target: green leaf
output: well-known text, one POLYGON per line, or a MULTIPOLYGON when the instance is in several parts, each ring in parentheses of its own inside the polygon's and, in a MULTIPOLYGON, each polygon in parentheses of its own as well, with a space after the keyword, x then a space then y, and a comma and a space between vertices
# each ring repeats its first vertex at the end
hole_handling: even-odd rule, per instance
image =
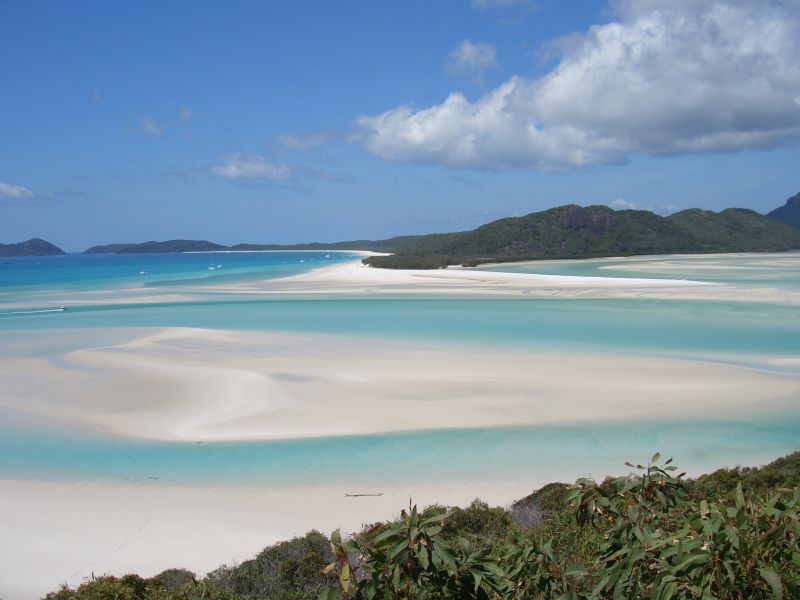
POLYGON ((759 571, 761 575, 771 588, 776 599, 777 600, 782 600, 783 596, 783 585, 780 576, 773 571, 762 567, 759 571))
POLYGON ((547 557, 551 562, 555 562, 555 558, 553 553, 552 544, 552 540, 549 540, 543 544, 541 550, 547 557))
POLYGON ((342 549, 349 553, 360 553, 360 549, 357 543, 353 541, 348 541, 341 544, 342 549))
POLYGON ((669 600, 675 595, 679 588, 672 582, 668 582, 664 584, 660 591, 660 595, 658 597, 659 600, 669 600))
POLYGON ((588 571, 584 568, 580 566, 576 565, 572 565, 565 568, 563 572, 564 575, 570 577, 582 577, 588 574, 588 571))
POLYGON ((610 580, 609 575, 605 575, 595 587, 591 593, 591 597, 596 597, 604 590, 605 590, 610 580))
POLYGON ((735 500, 737 507, 743 506, 745 502, 741 483, 740 481, 737 485, 735 493, 735 500))
POLYGON ((441 544, 436 544, 438 545, 433 546, 432 551, 433 555, 439 558, 443 564, 452 569, 455 569, 455 563, 453 557, 443 548, 441 544))
POLYGON ((319 595, 320 600, 342 600, 342 593, 341 589, 337 588, 333 588, 328 590, 321 592, 320 597, 319 595))
POLYGON ((375 545, 377 545, 392 538, 400 535, 401 528, 398 526, 386 530, 374 538, 372 542, 375 545))
POLYGON ((343 589, 345 593, 349 593, 350 580, 349 582, 350 574, 350 567, 348 563, 346 563, 342 569, 340 577, 340 582, 343 589))
POLYGON ((477 592, 480 586, 482 578, 482 574, 479 572, 474 570, 470 570, 471 575, 472 574, 474 581, 475 585, 474 586, 474 590, 477 594, 477 592))
POLYGON ((426 519, 422 524, 422 527, 432 523, 440 522, 450 517, 453 513, 453 511, 447 511, 447 512, 434 515, 426 519))
POLYGON ((675 568, 675 571, 680 572, 686 570, 689 566, 697 564, 704 563, 708 562, 709 558, 709 554, 704 552, 702 553, 697 553, 692 555, 681 563, 675 568))
POLYGON ((418 560, 424 570, 427 570, 429 566, 429 560, 426 546, 418 545, 415 552, 418 560))
POLYGON ((321 570, 322 574, 329 574, 335 567, 337 563, 334 562, 327 565, 321 570))
POLYGON ((395 561, 395 558, 399 556, 404 551, 408 551, 408 542, 405 538, 399 542, 388 552, 387 557, 389 562, 397 562, 399 563, 404 561, 406 557, 401 555, 401 560, 395 561))

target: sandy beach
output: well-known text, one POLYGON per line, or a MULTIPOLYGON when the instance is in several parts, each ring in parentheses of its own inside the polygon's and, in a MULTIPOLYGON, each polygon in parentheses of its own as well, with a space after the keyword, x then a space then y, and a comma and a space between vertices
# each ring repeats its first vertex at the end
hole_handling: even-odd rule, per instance
POLYGON ((531 492, 539 482, 449 484, 437 487, 408 485, 380 488, 381 496, 352 498, 344 495, 354 491, 343 486, 282 488, 236 487, 184 487, 168 485, 40 482, 0 480, 0 531, 4 532, 0 551, 0 596, 6 600, 29 600, 56 590, 62 582, 75 586, 92 574, 136 572, 143 576, 152 576, 170 567, 188 568, 201 576, 222 564, 236 564, 253 557, 265 546, 303 534, 314 528, 327 533, 341 526, 343 532, 359 531, 363 524, 395 517, 412 500, 422 506, 434 503, 464 506, 477 496, 493 504, 504 505, 531 492))

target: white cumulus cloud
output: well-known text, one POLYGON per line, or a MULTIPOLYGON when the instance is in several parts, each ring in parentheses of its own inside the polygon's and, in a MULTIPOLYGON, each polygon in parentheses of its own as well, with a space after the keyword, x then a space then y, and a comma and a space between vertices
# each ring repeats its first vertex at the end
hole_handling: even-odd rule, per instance
POLYGON ((557 65, 539 80, 516 76, 473 101, 455 92, 440 104, 421 109, 405 104, 378 115, 359 116, 360 140, 368 150, 386 159, 431 162, 459 168, 496 169, 519 167, 546 170, 564 170, 602 163, 622 162, 632 153, 660 154, 725 151, 773 147, 800 139, 800 11, 797 6, 771 0, 621 0, 615 4, 619 20, 590 28, 561 45, 563 54, 557 65))
POLYGON ((322 145, 329 141, 330 135, 324 132, 317 132, 306 135, 296 135, 286 134, 278 136, 278 140, 283 146, 292 150, 305 151, 322 145))
POLYGON ((616 199, 607 204, 612 208, 616 210, 644 210, 664 214, 669 214, 680 209, 677 205, 671 204, 667 204, 656 206, 644 205, 634 202, 627 201, 623 199, 616 199))
POLYGON ((30 190, 22 186, 8 184, 0 181, 0 197, 16 200, 20 200, 29 199, 34 197, 34 193, 30 190))
POLYGON ((469 39, 465 39, 455 48, 449 53, 447 63, 448 69, 452 72, 478 78, 482 80, 484 72, 489 68, 497 67, 496 56, 496 49, 493 45, 484 43, 475 43, 469 39))
POLYGON ((161 137, 164 133, 164 128, 153 118, 148 116, 146 117, 142 117, 140 121, 140 128, 142 132, 148 135, 155 137, 161 137))
POLYGON ((637 203, 627 201, 623 199, 615 199, 608 204, 612 208, 621 210, 623 209, 640 210, 645 209, 637 203))
POLYGON ((284 164, 275 164, 258 155, 244 155, 236 153, 225 157, 222 165, 213 166, 210 171, 214 175, 230 179, 261 179, 271 181, 284 181, 290 178, 292 173, 290 167, 284 164))

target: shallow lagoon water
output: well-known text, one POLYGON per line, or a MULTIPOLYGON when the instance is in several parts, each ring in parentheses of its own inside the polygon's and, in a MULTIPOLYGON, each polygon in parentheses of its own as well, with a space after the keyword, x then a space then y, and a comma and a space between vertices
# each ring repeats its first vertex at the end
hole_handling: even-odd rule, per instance
POLYGON ((529 273, 594 277, 610 277, 676 279, 695 279, 716 283, 734 283, 738 285, 765 286, 794 289, 800 288, 800 251, 758 255, 750 254, 652 256, 577 260, 544 261, 483 266, 480 270, 517 273, 529 273))
MULTIPOLYGON (((96 331, 91 344, 113 343, 120 327, 181 327, 313 333, 445 345, 567 353, 574 351, 695 358, 763 367, 771 357, 800 357, 800 308, 793 306, 675 300, 384 298, 295 298, 261 299, 212 291, 215 283, 286 276, 333 261, 356 260, 355 256, 336 253, 249 253, 229 254, 78 256, 10 260, 0 268, 0 343, 0 358, 4 347, 32 356, 53 356, 70 348, 71 331, 96 331), (106 293, 113 300, 130 290, 194 289, 198 284, 207 289, 198 301, 145 304, 108 303, 69 307, 67 312, 22 314, 20 302, 36 309, 37 303, 70 291, 106 293), (48 344, 20 344, 34 330, 52 330, 48 344)), ((800 402, 792 404, 780 420, 771 415, 742 421, 721 414, 718 421, 636 422, 538 427, 449 430, 269 442, 203 443, 143 442, 61 430, 57 425, 6 413, 0 416, 0 478, 152 481, 194 484, 230 484, 305 485, 338 481, 358 485, 425 479, 432 482, 475 478, 538 481, 623 470, 623 460, 643 461, 656 450, 675 455, 678 464, 694 471, 737 463, 755 464, 800 448, 800 402)), ((644 263, 660 261, 661 275, 696 277, 697 268, 709 270, 708 262, 733 268, 749 260, 747 269, 726 268, 717 281, 759 281, 751 259, 653 257, 644 263)), ((652 271, 600 269, 620 261, 572 261, 525 268, 556 274, 653 277, 652 271)), ((766 267, 771 285, 795 286, 797 271, 766 267)))
POLYGON ((645 461, 656 450, 675 457, 677 465, 696 474, 710 466, 734 465, 736 456, 747 456, 747 462, 757 464, 797 449, 800 415, 769 417, 760 422, 730 420, 605 423, 476 429, 449 429, 372 435, 261 442, 150 442, 59 431, 53 424, 29 423, 15 415, 4 414, 6 423, 15 423, 0 436, 0 478, 71 480, 97 479, 112 482, 135 481, 166 484, 189 484, 294 486, 336 484, 372 487, 413 480, 418 483, 467 482, 478 476, 483 481, 520 481, 544 482, 590 475, 601 477, 611 471, 622 472, 624 461, 645 461))
POLYGON ((610 351, 625 354, 658 354, 670 356, 703 357, 712 360, 731 360, 800 354, 800 307, 737 303, 648 300, 458 299, 236 299, 229 296, 206 301, 160 304, 102 305, 71 308, 65 313, 17 314, 0 316, 0 330, 138 327, 176 327, 317 333, 492 347, 506 347, 544 351, 610 351))

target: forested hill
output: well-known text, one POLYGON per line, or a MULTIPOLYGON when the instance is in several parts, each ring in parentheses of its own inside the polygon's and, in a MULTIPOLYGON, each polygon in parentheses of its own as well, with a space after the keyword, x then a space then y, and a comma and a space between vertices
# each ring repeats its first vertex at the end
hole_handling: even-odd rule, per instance
POLYGON ((768 216, 796 228, 800 228, 800 192, 794 196, 788 199, 784 205, 768 213, 768 216))
POLYGON ((168 253, 175 252, 250 251, 343 250, 367 250, 379 252, 398 252, 410 248, 418 249, 437 248, 446 241, 456 239, 461 233, 400 236, 382 240, 358 240, 328 243, 318 242, 285 245, 244 243, 231 246, 226 246, 203 240, 173 240, 161 242, 152 241, 141 243, 120 243, 94 246, 84 251, 84 254, 168 253))
POLYGON ((169 240, 164 242, 150 241, 142 243, 130 243, 114 244, 94 246, 84 251, 84 254, 94 254, 103 253, 118 254, 143 253, 199 252, 222 250, 228 249, 224 246, 203 240, 169 240))
POLYGON ((606 206, 589 206, 567 205, 518 217, 505 218, 484 225, 472 231, 436 238, 422 236, 414 243, 397 250, 394 256, 368 258, 364 261, 373 266, 388 268, 436 268, 454 264, 473 264, 531 259, 576 258, 693 252, 750 252, 781 251, 800 248, 800 231, 752 210, 733 208, 717 212, 695 209, 685 210, 666 217, 644 210, 614 210, 606 206))
MULTIPOLYGON (((719 212, 697 209, 688 209, 666 217, 644 210, 615 210, 603 205, 584 207, 572 204, 518 217, 510 217, 491 222, 471 231, 437 234, 402 236, 381 240, 358 240, 329 243, 318 242, 288 245, 241 244, 225 246, 202 240, 180 240, 95 246, 84 253, 159 253, 172 252, 294 250, 364 250, 394 253, 390 256, 370 257, 364 261, 373 266, 389 268, 437 268, 455 264, 473 264, 534 259, 573 258, 693 252, 751 252, 782 251, 800 248, 800 230, 786 224, 789 220, 775 216, 776 211, 765 216, 749 209, 731 208, 719 212)), ((800 194, 787 202, 783 216, 800 211, 800 194)))
POLYGON ((0 257, 40 256, 62 255, 66 253, 60 248, 40 238, 33 238, 23 242, 8 244, 0 244, 0 257))

